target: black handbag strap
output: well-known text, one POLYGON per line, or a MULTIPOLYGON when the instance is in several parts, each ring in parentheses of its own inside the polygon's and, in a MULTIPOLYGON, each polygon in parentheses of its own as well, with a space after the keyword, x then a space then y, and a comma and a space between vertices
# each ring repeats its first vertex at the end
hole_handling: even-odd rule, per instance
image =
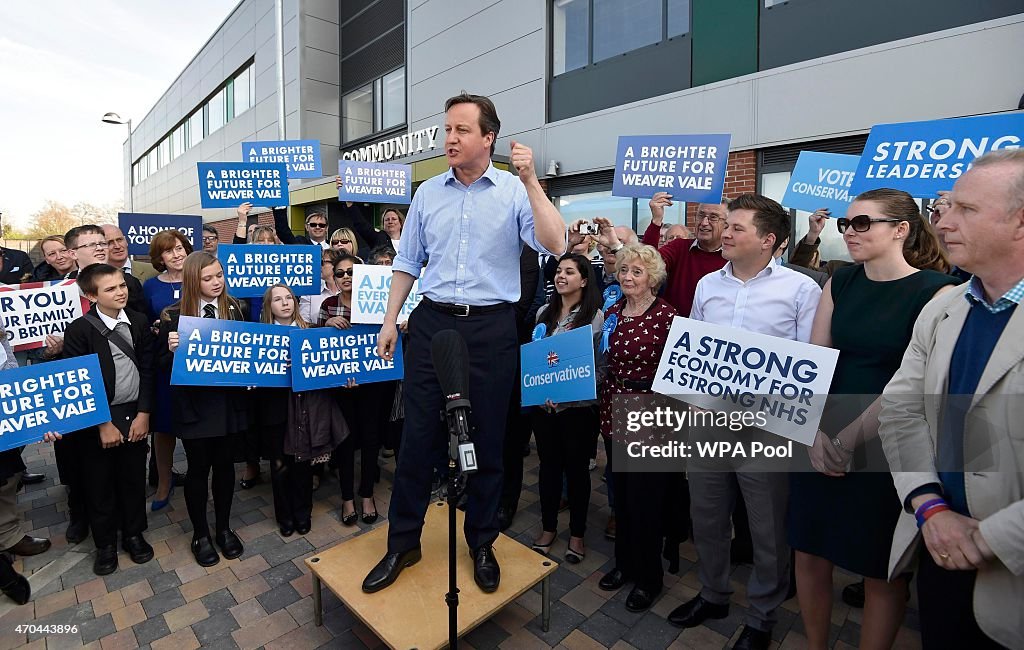
POLYGON ((85 314, 85 319, 97 329, 105 338, 116 346, 139 368, 139 362, 135 350, 119 335, 117 335, 109 328, 103 322, 92 310, 85 314))

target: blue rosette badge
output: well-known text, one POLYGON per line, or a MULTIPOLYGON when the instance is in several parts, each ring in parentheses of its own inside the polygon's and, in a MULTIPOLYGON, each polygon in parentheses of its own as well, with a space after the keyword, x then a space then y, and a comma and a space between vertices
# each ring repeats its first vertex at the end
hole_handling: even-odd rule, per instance
POLYGON ((604 290, 603 295, 604 300, 603 311, 606 311, 620 299, 622 295, 621 287, 617 284, 614 284, 609 286, 604 290))
POLYGON ((600 353, 606 353, 610 346, 610 336, 617 326, 618 319, 616 314, 612 314, 603 322, 600 346, 600 353))
POLYGON ((534 328, 531 341, 535 342, 542 339, 546 337, 546 326, 544 323, 540 323, 534 328))

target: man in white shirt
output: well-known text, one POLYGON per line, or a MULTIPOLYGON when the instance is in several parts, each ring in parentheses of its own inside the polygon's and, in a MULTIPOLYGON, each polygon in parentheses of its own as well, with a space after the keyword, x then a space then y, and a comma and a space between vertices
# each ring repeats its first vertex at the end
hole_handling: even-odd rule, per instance
MULTIPOLYGON (((741 493, 748 510, 754 549, 754 569, 747 585, 749 609, 746 624, 734 648, 769 648, 775 610, 785 599, 789 583, 790 550, 786 540, 785 519, 788 491, 788 475, 783 472, 736 471, 725 464, 689 473, 694 541, 700 558, 699 577, 703 586, 699 595, 670 613, 669 621, 683 627, 695 627, 707 619, 727 617, 732 590, 729 583, 732 508, 741 493)), ((790 216, 777 202, 759 195, 745 194, 729 202, 721 253, 728 263, 720 270, 706 275, 698 282, 690 318, 796 341, 809 342, 814 315, 822 290, 807 276, 775 263, 773 252, 790 236, 790 216)))

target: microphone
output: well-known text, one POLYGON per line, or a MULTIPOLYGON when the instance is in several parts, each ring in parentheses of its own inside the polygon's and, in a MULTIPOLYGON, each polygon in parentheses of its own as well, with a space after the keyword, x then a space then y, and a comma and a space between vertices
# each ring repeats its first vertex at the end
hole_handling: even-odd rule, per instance
POLYGON ((475 450, 470 437, 471 428, 470 421, 471 406, 468 397, 469 376, 468 351, 464 338, 455 330, 447 329, 436 333, 431 342, 431 357, 442 391, 446 398, 445 413, 450 435, 449 453, 452 460, 457 460, 463 473, 471 473, 476 471, 477 465, 475 450))

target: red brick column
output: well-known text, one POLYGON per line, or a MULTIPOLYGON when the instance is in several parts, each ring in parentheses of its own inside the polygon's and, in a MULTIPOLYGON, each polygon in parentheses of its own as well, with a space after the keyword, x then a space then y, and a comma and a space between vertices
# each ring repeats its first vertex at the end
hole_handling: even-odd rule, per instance
MULTIPOLYGON (((756 191, 756 150, 730 152, 728 163, 723 195, 723 200, 730 200, 744 193, 752 193, 756 191)), ((690 228, 695 226, 697 203, 687 203, 686 223, 690 228)))

